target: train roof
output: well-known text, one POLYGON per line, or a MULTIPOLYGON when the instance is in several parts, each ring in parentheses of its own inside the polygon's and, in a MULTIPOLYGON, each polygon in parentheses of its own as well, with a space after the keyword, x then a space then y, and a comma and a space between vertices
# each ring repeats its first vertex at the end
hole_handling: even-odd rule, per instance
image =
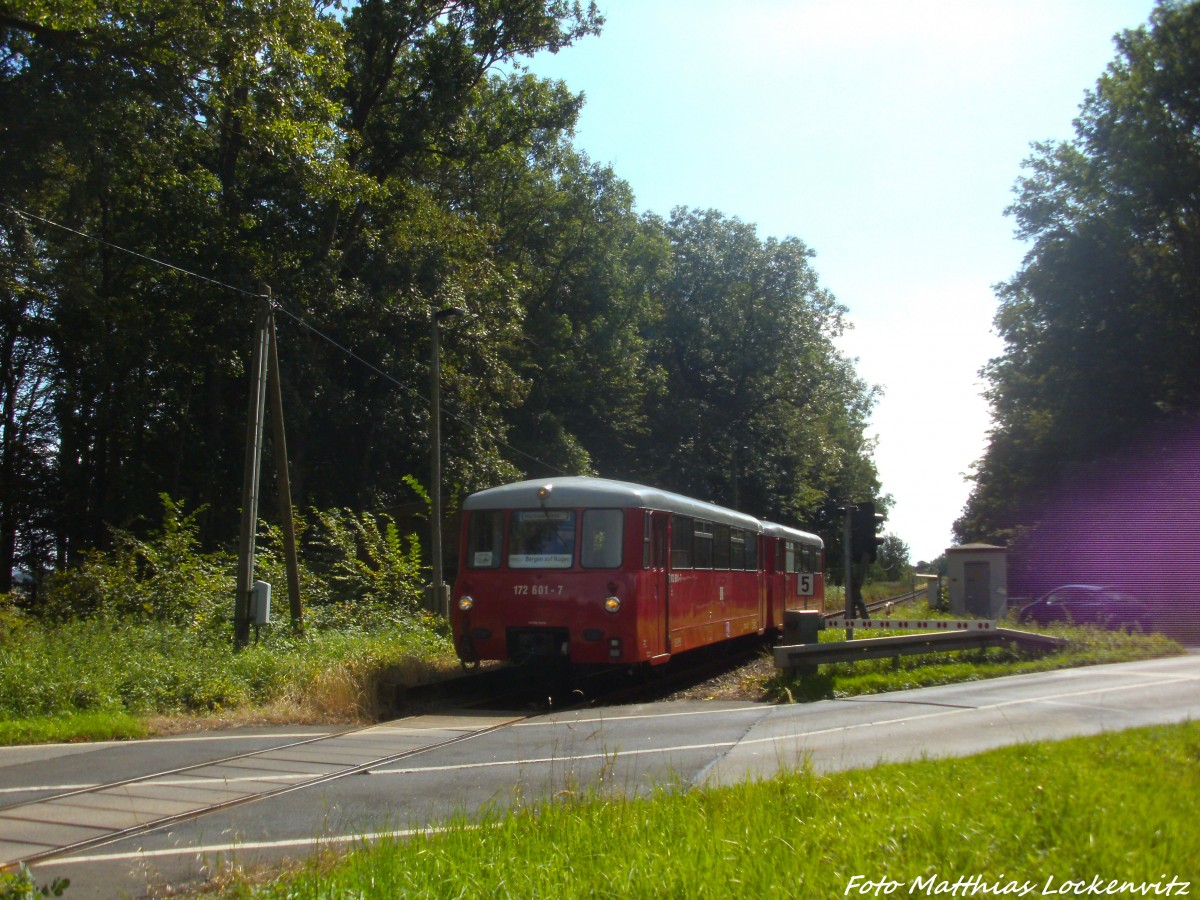
POLYGON ((766 536, 789 539, 810 545, 815 545, 823 548, 823 541, 819 536, 793 528, 775 523, 762 522, 762 531, 766 536))
POLYGON ((761 533, 764 523, 754 517, 713 504, 639 484, 582 476, 573 476, 523 481, 483 490, 468 497, 462 506, 466 510, 536 508, 543 504, 538 490, 549 487, 549 493, 544 502, 545 508, 642 508, 660 510, 696 517, 761 533))

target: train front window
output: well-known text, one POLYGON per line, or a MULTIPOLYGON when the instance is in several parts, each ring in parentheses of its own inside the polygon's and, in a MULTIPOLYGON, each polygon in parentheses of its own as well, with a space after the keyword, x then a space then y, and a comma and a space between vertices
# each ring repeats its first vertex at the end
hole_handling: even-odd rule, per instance
POLYGON ((510 524, 508 562, 510 568, 528 569, 541 568, 550 569, 571 568, 573 560, 576 526, 576 512, 568 510, 519 510, 513 512, 510 524))
POLYGON ((623 512, 619 510, 588 509, 584 511, 582 519, 581 565, 588 568, 619 568, 622 562, 623 512))
POLYGON ((496 568, 500 566, 502 557, 501 550, 503 534, 503 511, 498 510, 472 511, 469 521, 466 562, 468 568, 496 568))

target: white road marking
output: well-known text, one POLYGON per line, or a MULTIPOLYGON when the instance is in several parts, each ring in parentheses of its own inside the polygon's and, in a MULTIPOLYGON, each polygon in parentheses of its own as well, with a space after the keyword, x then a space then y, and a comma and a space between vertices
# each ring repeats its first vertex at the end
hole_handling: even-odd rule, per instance
POLYGON ((602 723, 648 719, 662 719, 703 715, 728 714, 752 711, 762 712, 777 707, 773 703, 760 703, 755 705, 725 709, 704 709, 658 713, 642 713, 625 715, 597 716, 586 718, 524 721, 516 723, 513 727, 517 728, 546 727, 602 723))
MULTIPOLYGON (((270 841, 250 841, 148 850, 138 850, 119 853, 80 855, 54 859, 43 864, 56 866, 92 863, 124 861, 196 854, 233 853, 242 850, 285 849, 299 847, 360 842, 370 842, 391 838, 405 838, 414 836, 439 834, 449 830, 444 827, 423 828, 347 835, 333 835, 310 838, 301 838, 270 841)), ((472 830, 475 826, 455 826, 454 830, 472 830)))

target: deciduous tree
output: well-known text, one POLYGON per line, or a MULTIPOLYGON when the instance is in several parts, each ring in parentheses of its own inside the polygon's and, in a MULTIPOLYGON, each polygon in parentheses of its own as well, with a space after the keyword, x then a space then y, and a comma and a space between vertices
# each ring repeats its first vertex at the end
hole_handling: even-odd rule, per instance
POLYGON ((999 288, 1000 307, 995 324, 1006 343, 1005 352, 986 368, 995 423, 988 450, 975 468, 973 493, 955 529, 958 539, 1005 540, 1034 516, 1038 497, 1077 466, 1129 443, 1147 429, 1200 411, 1200 370, 1195 361, 1200 333, 1200 3, 1162 0, 1153 12, 1149 26, 1125 32, 1116 39, 1118 55, 1083 104, 1071 142, 1037 144, 1011 211, 1032 247, 1018 273, 999 288))

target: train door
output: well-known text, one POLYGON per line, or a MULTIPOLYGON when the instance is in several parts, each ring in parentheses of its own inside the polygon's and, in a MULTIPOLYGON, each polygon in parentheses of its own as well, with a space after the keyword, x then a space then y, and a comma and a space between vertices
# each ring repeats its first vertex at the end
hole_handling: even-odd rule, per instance
POLYGON ((796 591, 797 585, 794 577, 795 571, 795 564, 794 551, 792 542, 782 538, 777 541, 777 566, 782 575, 784 599, 783 610, 792 610, 796 608, 796 591))
MULTIPOLYGON (((759 617, 762 630, 767 630, 772 628, 767 569, 765 562, 766 546, 769 540, 764 536, 748 534, 747 539, 748 544, 747 553, 754 552, 754 563, 753 568, 756 573, 756 588, 758 592, 759 604, 759 617)), ((748 560, 746 568, 751 568, 748 560)))
POLYGON ((669 521, 668 513, 654 510, 648 514, 650 518, 650 565, 654 573, 655 591, 660 598, 661 615, 658 635, 659 639, 659 652, 670 653, 670 579, 668 562, 670 546, 668 529, 669 521))

